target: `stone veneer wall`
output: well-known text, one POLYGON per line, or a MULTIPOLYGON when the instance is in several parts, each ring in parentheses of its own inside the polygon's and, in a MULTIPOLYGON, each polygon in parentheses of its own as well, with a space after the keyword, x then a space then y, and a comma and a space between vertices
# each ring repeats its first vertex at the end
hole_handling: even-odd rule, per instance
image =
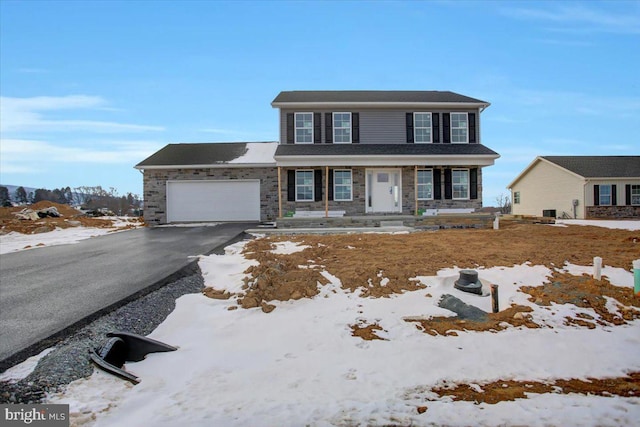
POLYGON ((635 219, 640 218, 640 206, 588 206, 587 209, 586 215, 588 219, 612 219, 633 218, 635 219))
POLYGON ((260 208, 262 221, 272 221, 276 219, 278 214, 277 181, 277 169, 273 167, 251 168, 218 168, 196 169, 179 169, 145 170, 143 180, 144 208, 144 220, 151 225, 157 225, 166 223, 166 193, 167 181, 180 180, 219 180, 242 179, 260 179, 260 208))
MULTIPOLYGON (((366 176, 364 167, 333 167, 329 169, 352 169, 353 201, 328 201, 329 210, 345 210, 345 216, 352 216, 365 215, 366 194, 365 190, 366 176)), ((435 209, 472 208, 479 210, 482 206, 482 169, 478 167, 478 198, 473 200, 450 200, 446 199, 418 201, 418 209, 435 209)), ((402 215, 415 215, 415 168, 411 166, 401 167, 402 171, 402 215)), ((303 202, 287 201, 287 170, 297 168, 282 168, 282 201, 283 217, 287 212, 304 211, 325 211, 325 201, 311 202, 303 202)), ((442 175, 441 184, 442 196, 444 197, 444 170, 435 168, 434 173, 439 171, 442 175)), ((326 176, 324 166, 322 170, 324 192, 326 176)), ((319 168, 298 168, 310 170, 319 168)), ((387 215, 394 215, 393 212, 387 215)), ((392 166, 387 168, 394 169, 392 166)))

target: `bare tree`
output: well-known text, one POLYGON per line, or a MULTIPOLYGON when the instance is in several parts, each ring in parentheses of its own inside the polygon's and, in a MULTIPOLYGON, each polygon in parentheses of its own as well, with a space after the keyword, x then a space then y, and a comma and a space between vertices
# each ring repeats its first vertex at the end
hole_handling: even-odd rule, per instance
POLYGON ((506 195, 502 193, 500 195, 496 197, 496 200, 497 206, 502 214, 507 214, 511 213, 511 206, 512 208, 511 201, 509 195, 506 195))

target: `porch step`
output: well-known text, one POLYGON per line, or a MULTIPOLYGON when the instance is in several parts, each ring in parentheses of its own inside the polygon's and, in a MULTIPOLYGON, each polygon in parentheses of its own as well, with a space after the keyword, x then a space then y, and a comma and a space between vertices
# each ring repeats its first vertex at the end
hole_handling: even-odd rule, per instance
POLYGON ((404 226, 404 224, 402 220, 390 220, 388 221, 380 221, 380 227, 400 227, 404 226))

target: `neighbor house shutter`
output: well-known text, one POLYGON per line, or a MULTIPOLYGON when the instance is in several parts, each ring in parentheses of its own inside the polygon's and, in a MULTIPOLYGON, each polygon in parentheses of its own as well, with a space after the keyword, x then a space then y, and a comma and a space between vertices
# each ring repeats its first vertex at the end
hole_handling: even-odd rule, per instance
POLYGON ((326 113, 325 116, 325 142, 328 143, 332 143, 333 141, 333 126, 332 113, 326 113))
POLYGON ((334 183, 334 174, 333 169, 329 169, 328 174, 328 196, 327 194, 328 200, 333 201, 334 199, 334 187, 333 189, 334 183))
POLYGON ((321 143, 321 113, 314 113, 314 143, 316 144, 321 143))
POLYGON ((476 114, 474 113, 469 113, 468 115, 469 127, 469 143, 475 143, 477 142, 476 133, 476 114))
POLYGON ((433 191, 434 195, 434 199, 439 200, 442 198, 441 185, 441 170, 439 169, 434 169, 433 172, 433 177, 434 187, 433 191))
POLYGON ((470 199, 477 199, 478 197, 478 170, 477 168, 473 168, 471 169, 470 170, 470 199))
POLYGON ((631 204, 631 186, 630 184, 626 184, 625 187, 625 205, 630 206, 631 204))
POLYGON ((314 172, 314 183, 315 201, 322 201, 322 170, 317 168, 314 172))
POLYGON ((617 206, 617 187, 616 185, 612 185, 611 188, 611 205, 613 206, 617 206))
POLYGON ((433 131, 432 139, 433 143, 440 143, 440 122, 439 118, 440 114, 438 113, 432 113, 432 133, 433 131))
POLYGON ((452 199, 452 170, 448 168, 444 170, 445 178, 445 199, 452 199))
POLYGON ((360 141, 359 136, 359 113, 353 113, 351 114, 352 118, 352 143, 359 143, 360 141))
POLYGON ((411 111, 410 113, 406 113, 406 142, 409 143, 414 143, 414 131, 413 118, 413 114, 411 111))
POLYGON ((443 143, 450 143, 450 114, 448 113, 443 113, 443 143))
POLYGON ((286 143, 289 144, 293 144, 295 140, 294 139, 294 113, 287 113, 286 116, 286 143))
POLYGON ((295 183, 296 175, 295 170, 288 170, 287 173, 287 200, 290 201, 295 201, 295 183))
POLYGON ((599 185, 594 185, 594 206, 598 206, 599 204, 599 185))

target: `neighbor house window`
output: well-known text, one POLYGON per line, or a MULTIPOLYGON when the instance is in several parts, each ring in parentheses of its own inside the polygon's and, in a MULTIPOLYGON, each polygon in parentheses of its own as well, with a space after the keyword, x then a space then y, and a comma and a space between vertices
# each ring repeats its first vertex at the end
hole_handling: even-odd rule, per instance
POLYGON ((452 172, 452 181, 453 199, 469 199, 469 170, 465 169, 453 169, 452 172))
POLYGON ((352 170, 334 170, 334 201, 352 201, 352 170))
POLYGON ((333 113, 333 120, 334 142, 337 143, 351 143, 351 113, 333 113))
POLYGON ((451 143, 468 143, 468 132, 467 128, 468 120, 467 113, 451 113, 451 143))
POLYGON ((296 201, 314 201, 314 174, 313 170, 296 170, 296 201))
POLYGON ((417 170, 417 198, 420 200, 429 200, 433 199, 433 170, 417 170))
POLYGON ((520 204, 520 193, 519 191, 515 191, 513 195, 513 203, 516 204, 520 204))
POLYGON ((414 113, 414 139, 415 143, 432 143, 432 118, 431 113, 414 113))
POLYGON ((640 205, 640 185, 631 185, 631 204, 634 205, 640 205))
POLYGON ((295 143, 313 143, 313 113, 295 113, 295 143))
POLYGON ((611 185, 600 185, 599 188, 599 205, 611 205, 612 203, 612 191, 611 193, 612 188, 611 185))

